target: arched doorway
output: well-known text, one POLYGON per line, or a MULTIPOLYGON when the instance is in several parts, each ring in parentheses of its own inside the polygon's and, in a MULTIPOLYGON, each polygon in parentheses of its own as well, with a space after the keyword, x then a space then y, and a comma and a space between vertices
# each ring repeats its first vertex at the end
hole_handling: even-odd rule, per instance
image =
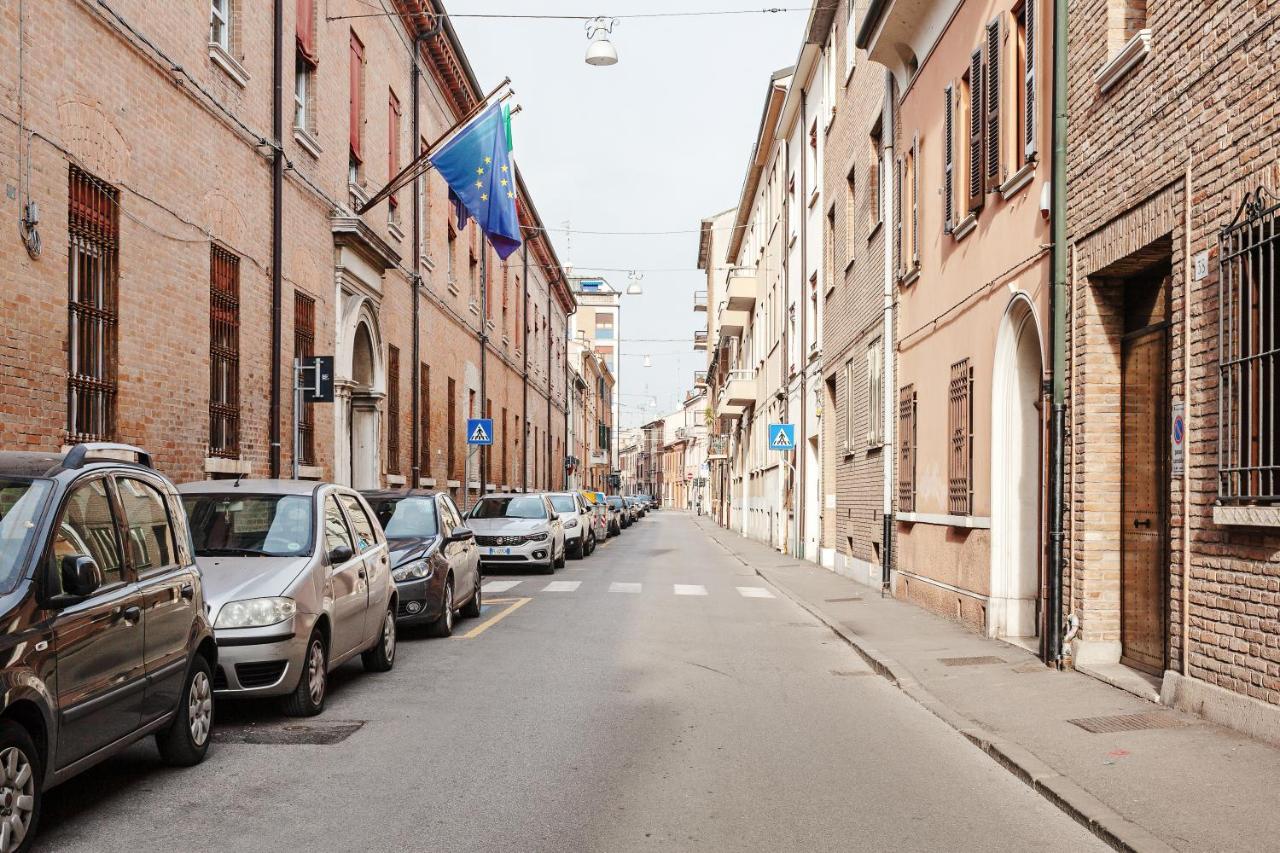
POLYGON ((352 348, 351 377, 351 415, 349 441, 351 456, 351 484, 355 489, 380 488, 378 401, 382 395, 377 392, 375 345, 369 324, 362 322, 357 326, 352 348))
POLYGON ((382 345, 375 307, 367 300, 356 297, 349 299, 341 316, 336 345, 334 422, 334 477, 337 482, 360 489, 381 487, 380 405, 385 395, 385 370, 382 359, 382 345))
POLYGON ((1039 332, 1033 307, 1025 295, 1020 294, 1011 301, 1005 313, 997 339, 993 374, 991 596, 988 625, 989 635, 1008 639, 1033 638, 1039 633, 1039 593, 1042 546, 1042 400, 1043 358, 1039 332))

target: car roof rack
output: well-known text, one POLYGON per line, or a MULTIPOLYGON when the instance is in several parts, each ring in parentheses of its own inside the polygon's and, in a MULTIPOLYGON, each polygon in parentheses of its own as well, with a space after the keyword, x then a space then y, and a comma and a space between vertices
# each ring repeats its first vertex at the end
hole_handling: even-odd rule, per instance
POLYGON ((89 458, 91 454, 112 461, 133 462, 144 467, 154 470, 151 454, 143 449, 128 444, 108 442, 88 442, 75 445, 66 453, 61 466, 66 469, 79 469, 93 460, 89 458))

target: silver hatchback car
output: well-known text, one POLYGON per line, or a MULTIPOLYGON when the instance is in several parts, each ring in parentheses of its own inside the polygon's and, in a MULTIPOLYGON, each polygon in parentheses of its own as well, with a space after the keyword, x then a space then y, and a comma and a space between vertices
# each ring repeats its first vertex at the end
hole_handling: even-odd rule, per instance
POLYGON ((193 482, 179 486, 191 531, 219 653, 213 688, 219 694, 285 698, 285 712, 297 716, 318 715, 324 708, 328 673, 359 653, 367 670, 380 672, 392 669, 396 648, 396 599, 385 537, 365 499, 353 490, 332 484, 299 481, 245 480, 193 482))

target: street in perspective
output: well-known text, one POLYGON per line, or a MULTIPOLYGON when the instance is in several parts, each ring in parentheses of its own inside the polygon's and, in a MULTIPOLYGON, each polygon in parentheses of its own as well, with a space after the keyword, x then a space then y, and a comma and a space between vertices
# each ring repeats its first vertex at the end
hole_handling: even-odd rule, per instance
POLYGON ((225 850, 404 851, 1259 851, 1280 849, 1280 278, 1280 77, 1273 49, 1280 7, 1241 0, 807 0, 767 9, 706 0, 596 8, 589 0, 201 0, 0 0, 0 184, 0 449, 0 853, 225 850))

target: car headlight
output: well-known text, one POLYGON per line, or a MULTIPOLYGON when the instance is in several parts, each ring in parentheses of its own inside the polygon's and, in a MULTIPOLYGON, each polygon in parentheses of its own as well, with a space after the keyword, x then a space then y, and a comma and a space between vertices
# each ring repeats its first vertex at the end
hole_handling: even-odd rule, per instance
POLYGON ((220 609, 214 628, 241 628, 262 627, 277 624, 294 616, 296 612, 296 603, 292 598, 282 597, 266 597, 229 602, 220 609))
POLYGON ((534 542, 544 541, 548 539, 548 534, 544 532, 525 535, 525 541, 534 542))
POLYGON ((578 527, 579 523, 577 519, 571 519, 564 524, 566 529, 574 529, 578 527))
POLYGON ((425 560, 418 560, 400 566, 393 570, 392 574, 393 580, 398 581, 416 580, 429 577, 432 573, 432 566, 425 560))

